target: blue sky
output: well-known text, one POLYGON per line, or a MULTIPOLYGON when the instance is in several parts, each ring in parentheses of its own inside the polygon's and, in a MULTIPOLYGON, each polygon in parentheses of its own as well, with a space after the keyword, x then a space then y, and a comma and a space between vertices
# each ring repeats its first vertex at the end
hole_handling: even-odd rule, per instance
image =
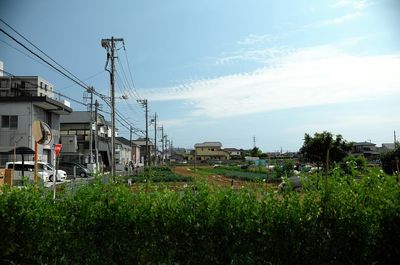
MULTIPOLYGON (((1 2, 0 17, 80 78, 106 95, 109 89, 108 75, 104 70, 106 53, 100 44, 101 38, 124 37, 137 94, 148 99, 151 113, 157 112, 160 122, 176 146, 191 148, 196 142, 221 141, 224 147, 251 148, 256 136, 256 145, 264 151, 288 150, 295 151, 301 147, 304 134, 328 130, 351 141, 393 142, 393 130, 400 132, 399 104, 400 84, 400 2, 396 0, 266 1, 189 1, 181 0, 161 1, 50 1, 6 0, 1 2)), ((40 75, 54 84, 59 92, 81 101, 83 89, 7 45, 22 49, 1 33, 0 38, 0 60, 4 62, 6 70, 16 75, 40 75)), ((138 127, 144 130, 144 113, 132 95, 128 101, 117 101, 117 108, 138 127)), ((121 77, 118 81, 117 94, 128 94, 124 86, 121 77)), ((125 55, 121 49, 118 54, 122 65, 127 73, 125 55)), ((121 134, 129 139, 128 130, 121 128, 121 134)), ((72 103, 73 109, 80 110, 82 106, 72 103)), ((117 70, 122 77, 122 68, 117 63, 117 70)))

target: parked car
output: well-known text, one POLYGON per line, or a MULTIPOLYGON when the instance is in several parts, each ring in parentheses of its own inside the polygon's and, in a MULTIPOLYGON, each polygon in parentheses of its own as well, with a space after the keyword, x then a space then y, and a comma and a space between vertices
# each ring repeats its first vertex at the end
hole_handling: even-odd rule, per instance
MULTIPOLYGON (((39 177, 42 176, 43 181, 53 181, 53 167, 49 164, 45 162, 38 161, 38 173, 39 177)), ((34 168, 35 162, 33 161, 24 161, 24 176, 30 176, 28 177, 33 179, 34 175, 34 168)), ((15 163, 15 174, 14 178, 17 180, 22 179, 22 161, 18 161, 16 162, 15 163)), ((66 180, 67 176, 66 172, 62 170, 57 170, 57 176, 56 181, 66 180)), ((7 162, 6 164, 6 168, 11 169, 13 168, 14 162, 7 162)))
POLYGON ((67 173, 68 177, 73 177, 74 175, 74 166, 76 169, 76 175, 82 178, 86 178, 86 177, 90 176, 90 171, 82 165, 78 163, 72 162, 66 162, 60 161, 59 164, 59 168, 63 170, 67 173))

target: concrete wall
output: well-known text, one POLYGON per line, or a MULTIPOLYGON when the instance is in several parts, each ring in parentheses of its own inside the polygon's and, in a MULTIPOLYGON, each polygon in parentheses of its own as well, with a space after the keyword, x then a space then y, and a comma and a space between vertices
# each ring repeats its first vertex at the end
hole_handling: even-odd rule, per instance
POLYGON ((52 113, 46 114, 44 110, 35 106, 29 102, 13 102, 11 103, 3 102, 0 105, 0 116, 5 115, 18 115, 18 122, 17 129, 0 128, 0 146, 14 146, 15 141, 18 141, 17 146, 23 146, 28 147, 34 150, 35 144, 32 134, 32 124, 35 119, 45 121, 47 120, 46 116, 51 118, 51 124, 48 125, 52 128, 53 139, 48 145, 39 145, 39 160, 42 161, 51 163, 53 161, 52 154, 53 145, 59 142, 59 131, 60 127, 59 122, 59 115, 52 113))

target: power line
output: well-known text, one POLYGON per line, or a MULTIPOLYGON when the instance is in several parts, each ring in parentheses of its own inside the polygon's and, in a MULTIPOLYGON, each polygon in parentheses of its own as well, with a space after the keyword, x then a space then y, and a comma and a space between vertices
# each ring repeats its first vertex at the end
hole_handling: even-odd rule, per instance
POLYGON ((31 59, 40 64, 55 72, 55 70, 42 62, 38 60, 32 56, 17 48, 5 41, 1 39, 0 40, 2 42, 11 48, 17 51, 31 59))
MULTIPOLYGON (((83 84, 87 86, 87 85, 72 73, 68 70, 58 63, 51 57, 30 41, 17 31, 2 19, 0 17, 0 21, 2 22, 19 36, 25 40, 27 42, 34 47, 48 58, 58 66, 71 75, 76 79, 83 84)), ((7 35, 12 38, 9 34, 7 34, 4 30, 0 29, 1 31, 7 35)), ((34 54, 37 56, 39 55, 34 54)), ((46 63, 48 63, 47 60, 46 63)), ((59 71, 58 68, 57 71, 59 71)), ((68 77, 68 78, 72 79, 69 77, 68 77)), ((13 39, 16 41, 14 38, 13 39)), ((85 86, 84 88, 86 89, 85 86)))
MULTIPOLYGON (((76 103, 86 106, 86 104, 80 101, 76 100, 61 93, 54 91, 51 92, 53 93, 68 99, 76 103)), ((24 82, 31 85, 35 88, 39 88, 39 85, 31 82, 30 81, 26 81, 24 82)), ((15 77, 13 78, 17 77, 11 73, 4 70, 2 70, 2 72, 11 77, 15 77)))
POLYGON ((134 92, 135 92, 139 99, 142 99, 135 88, 136 87, 134 81, 131 69, 128 58, 127 54, 126 49, 125 43, 123 41, 123 46, 125 57, 127 64, 129 73, 133 88, 134 92))
MULTIPOLYGON (((3 20, 0 17, 0 21, 6 25, 18 35, 38 50, 57 65, 69 74, 67 74, 58 68, 28 47, 20 41, 4 30, 4 29, 0 28, 1 33, 2 32, 11 39, 15 42, 34 55, 57 72, 59 73, 79 86, 101 98, 106 104, 110 106, 111 104, 107 98, 107 97, 101 94, 86 84, 81 80, 73 74, 58 63, 48 55, 35 45, 22 35, 19 33, 3 20)), ((123 115, 116 111, 117 115, 126 123, 130 125, 130 123, 126 121, 126 119, 123 115)))

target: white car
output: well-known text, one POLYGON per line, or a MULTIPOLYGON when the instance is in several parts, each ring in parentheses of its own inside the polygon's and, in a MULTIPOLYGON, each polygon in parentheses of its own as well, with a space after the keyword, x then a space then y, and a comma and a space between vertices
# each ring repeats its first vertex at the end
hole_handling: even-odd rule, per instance
MULTIPOLYGON (((44 181, 48 181, 52 182, 53 180, 53 167, 49 163, 38 161, 38 172, 43 172, 47 173, 48 177, 49 178, 43 179, 44 181)), ((57 176, 56 180, 59 181, 65 181, 67 177, 66 171, 62 170, 57 170, 57 176)), ((24 164, 24 168, 32 169, 32 173, 34 170, 34 166, 35 162, 33 161, 25 161, 24 164)), ((6 164, 6 168, 13 168, 13 162, 7 162, 6 164)), ((22 161, 17 161, 19 162, 15 162, 15 167, 22 167, 22 161)), ((19 170, 20 174, 22 174, 22 170, 19 170)))
MULTIPOLYGON (((13 162, 7 162, 6 164, 6 168, 9 169, 14 169, 14 181, 21 181, 23 175, 33 182, 34 180, 34 165, 30 164, 25 164, 24 162, 24 167, 22 167, 22 163, 15 163, 15 167, 13 162)), ((38 170, 38 175, 40 181, 41 179, 44 183, 49 181, 49 175, 47 172, 38 170)))

